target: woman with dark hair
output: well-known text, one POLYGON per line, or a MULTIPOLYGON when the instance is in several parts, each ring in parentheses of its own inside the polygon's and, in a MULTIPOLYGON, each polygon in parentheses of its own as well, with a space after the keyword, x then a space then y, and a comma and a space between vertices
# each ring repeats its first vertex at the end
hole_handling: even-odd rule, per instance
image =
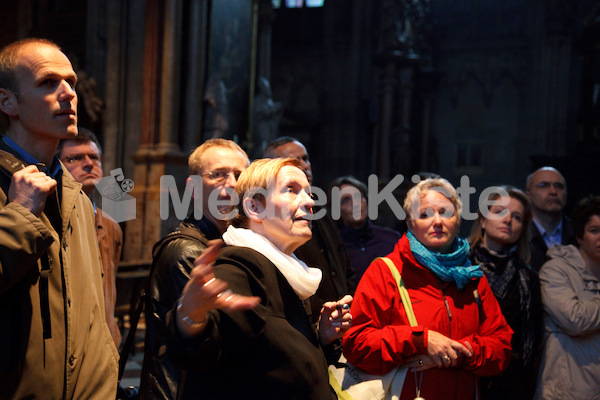
POLYGON ((544 345, 536 395, 535 399, 546 400, 591 400, 600 399, 600 196, 580 200, 573 212, 573 228, 579 246, 569 245, 553 246, 547 253, 550 258, 540 270, 540 278, 542 299, 545 312, 544 317, 544 345))
POLYGON ((535 384, 541 344, 542 312, 538 276, 529 265, 529 248, 527 235, 532 218, 531 206, 527 197, 522 191, 510 186, 503 186, 498 188, 505 192, 504 196, 497 190, 488 197, 489 208, 478 211, 478 219, 474 222, 469 240, 471 246, 470 259, 483 270, 504 315, 513 330, 511 361, 506 371, 498 375, 481 378, 481 391, 483 399, 517 399, 530 400, 535 392, 535 384))
POLYGON ((468 258, 469 246, 466 240, 457 236, 460 227, 461 201, 454 187, 446 179, 427 179, 419 183, 408 192, 403 206, 408 216, 408 232, 398 242, 392 253, 387 256, 398 270, 409 295, 417 325, 411 326, 409 316, 403 306, 397 283, 388 265, 381 259, 373 261, 363 276, 357 288, 352 306, 352 325, 343 338, 344 354, 350 363, 372 374, 384 375, 400 365, 410 366, 401 393, 392 393, 402 400, 411 400, 421 396, 428 400, 473 400, 477 398, 479 376, 499 374, 509 362, 512 331, 506 321, 483 273, 478 266, 472 265, 468 258))
POLYGON ((338 208, 340 217, 338 223, 342 240, 349 256, 350 262, 355 274, 355 283, 359 282, 366 269, 375 258, 389 254, 401 236, 397 231, 376 225, 368 218, 368 192, 366 184, 351 176, 342 176, 334 180, 330 185, 329 192, 330 207, 334 216, 338 208))

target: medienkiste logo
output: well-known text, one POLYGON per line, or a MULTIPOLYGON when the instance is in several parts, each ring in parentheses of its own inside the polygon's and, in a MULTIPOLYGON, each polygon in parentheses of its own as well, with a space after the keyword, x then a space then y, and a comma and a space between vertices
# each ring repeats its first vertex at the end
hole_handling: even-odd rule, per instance
POLYGON ((107 214, 118 223, 136 219, 136 199, 128 193, 134 189, 134 182, 130 179, 125 179, 122 168, 118 168, 111 171, 111 175, 101 179, 94 185, 102 197, 102 203, 101 208, 103 212, 107 214))
MULTIPOLYGON (((192 206, 194 219, 201 219, 203 211, 202 176, 190 176, 181 197, 174 176, 166 175, 160 178, 160 219, 167 220, 170 216, 170 210, 173 210, 177 219, 184 220, 192 206)), ((125 179, 122 168, 111 170, 111 175, 103 178, 95 185, 102 197, 102 210, 117 222, 125 222, 136 218, 136 199, 128 193, 134 189, 134 182, 130 179, 125 179)), ((379 180, 375 174, 368 177, 368 217, 373 220, 377 219, 380 204, 386 203, 399 221, 407 218, 405 211, 393 193, 405 179, 399 174, 384 187, 379 189, 379 180)), ((214 216, 223 220, 233 219, 237 214, 236 206, 241 199, 234 189, 228 188, 228 200, 219 199, 220 189, 213 190, 208 199, 208 211, 214 216)), ((502 187, 492 186, 482 190, 477 203, 478 207, 484 217, 492 219, 502 219, 506 213, 506 209, 498 214, 489 213, 491 205, 507 206, 509 194, 502 187), (497 194, 497 200, 490 200, 492 194, 497 194)), ((331 193, 331 217, 335 220, 340 219, 340 199, 346 194, 351 194, 354 218, 360 218, 361 196, 357 189, 346 189, 334 188, 331 193)), ((462 205, 461 218, 465 220, 474 220, 478 218, 478 214, 470 210, 471 195, 476 193, 476 189, 471 186, 468 176, 462 176, 459 186, 455 189, 462 205)), ((312 186, 309 190, 316 206, 324 206, 328 203, 326 194, 320 187, 312 186)), ((261 194, 268 197, 268 189, 254 188, 243 196, 261 194)), ((276 212, 268 203, 262 218, 275 218, 276 212)), ((308 217, 314 220, 323 218, 326 212, 324 208, 308 217)), ((435 187, 431 189, 438 191, 448 198, 452 197, 444 187, 435 187)), ((412 216, 419 210, 418 201, 409 212, 412 216)), ((445 217, 449 217, 455 212, 447 209, 445 217)), ((411 177, 413 183, 418 182, 418 176, 411 177)), ((428 215, 434 211, 424 210, 428 215)))

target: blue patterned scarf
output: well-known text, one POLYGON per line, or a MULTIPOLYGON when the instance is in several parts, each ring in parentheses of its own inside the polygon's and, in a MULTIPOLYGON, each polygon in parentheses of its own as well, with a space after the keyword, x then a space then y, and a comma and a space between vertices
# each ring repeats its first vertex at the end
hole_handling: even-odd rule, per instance
POLYGON ((423 266, 427 268, 442 281, 447 282, 455 281, 459 290, 464 289, 468 282, 472 279, 478 277, 483 277, 483 273, 478 265, 472 265, 468 257, 470 247, 467 241, 461 238, 456 238, 452 246, 454 251, 450 253, 446 253, 432 252, 416 239, 409 230, 406 234, 409 241, 410 247, 416 260, 423 266))

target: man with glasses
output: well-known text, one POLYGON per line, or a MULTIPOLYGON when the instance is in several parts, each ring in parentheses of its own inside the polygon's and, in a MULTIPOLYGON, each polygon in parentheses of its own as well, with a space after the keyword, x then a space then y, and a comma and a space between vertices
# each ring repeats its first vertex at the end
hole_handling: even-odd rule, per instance
POLYGON ((202 217, 199 221, 191 215, 181 222, 178 230, 164 238, 155 245, 153 253, 153 269, 151 273, 146 306, 146 333, 140 392, 140 398, 174 400, 183 389, 186 381, 193 381, 193 372, 180 370, 171 363, 165 354, 166 340, 166 313, 173 309, 189 277, 194 261, 207 248, 209 240, 220 239, 227 227, 227 220, 222 218, 226 210, 222 205, 230 199, 230 194, 236 186, 239 174, 249 166, 249 159, 245 152, 234 141, 216 138, 208 140, 196 149, 189 158, 188 163, 190 180, 192 176, 201 176, 201 193, 194 191, 193 197, 202 196, 202 217))
POLYGON ((567 192, 566 182, 562 174, 554 168, 546 166, 538 169, 528 176, 526 183, 526 193, 531 203, 534 223, 530 225, 530 248, 531 256, 530 265, 538 272, 546 260, 546 251, 554 245, 567 244, 573 243, 574 237, 570 219, 562 213, 566 204, 567 192))
MULTIPOLYGON (((115 318, 116 292, 116 274, 122 251, 123 235, 121 227, 109 216, 93 203, 94 207, 97 238, 102 260, 104 299, 106 320, 116 346, 119 348, 121 341, 121 334, 115 318)), ((95 185, 103 176, 101 147, 95 134, 85 128, 79 127, 79 134, 73 138, 61 140, 56 153, 76 181, 82 184, 82 189, 90 199, 96 188, 95 185)))

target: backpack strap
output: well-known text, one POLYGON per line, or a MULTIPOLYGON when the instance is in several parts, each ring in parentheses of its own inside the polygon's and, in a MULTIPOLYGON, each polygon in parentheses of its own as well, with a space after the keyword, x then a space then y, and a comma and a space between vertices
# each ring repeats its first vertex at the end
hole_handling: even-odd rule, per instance
POLYGON ((18 159, 15 155, 4 150, 0 150, 0 167, 5 175, 11 177, 16 172, 24 168, 26 165, 23 161, 18 159))
POLYGON ((384 261, 389 268, 397 284, 397 285, 405 311, 408 317, 410 326, 417 326, 418 324, 412 306, 411 300, 407 290, 404 284, 400 273, 398 269, 391 259, 387 257, 379 257, 383 262, 384 261))
MULTIPOLYGON (((51 262, 49 254, 46 252, 40 257, 41 265, 39 282, 40 308, 42 320, 43 334, 43 339, 48 339, 52 337, 51 322, 49 303, 49 284, 48 280, 51 269, 51 262)), ((27 164, 8 151, 0 150, 0 170, 3 176, 0 180, 0 186, 8 198, 8 193, 12 177, 14 173, 26 167, 27 164)))

